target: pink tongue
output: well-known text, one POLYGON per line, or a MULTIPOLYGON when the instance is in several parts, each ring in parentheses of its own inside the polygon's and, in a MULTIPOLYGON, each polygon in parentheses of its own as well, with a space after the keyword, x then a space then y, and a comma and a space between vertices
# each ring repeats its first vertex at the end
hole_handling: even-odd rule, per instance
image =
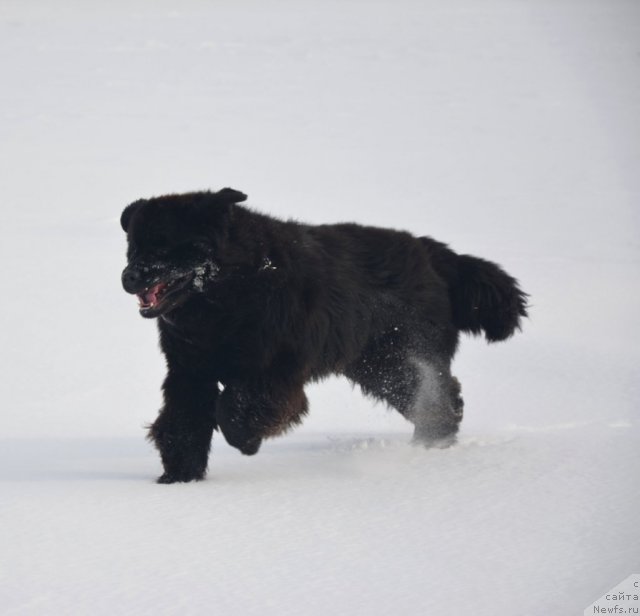
POLYGON ((142 294, 138 295, 141 301, 141 304, 154 306, 157 302, 157 295, 160 291, 162 284, 158 284, 142 294))

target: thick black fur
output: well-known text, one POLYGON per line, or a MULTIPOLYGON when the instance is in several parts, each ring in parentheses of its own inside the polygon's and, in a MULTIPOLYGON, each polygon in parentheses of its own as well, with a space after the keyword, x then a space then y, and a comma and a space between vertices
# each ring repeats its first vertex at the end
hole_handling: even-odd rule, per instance
POLYGON ((334 374, 344 374, 367 394, 388 403, 415 424, 414 441, 440 447, 454 442, 463 411, 459 382, 449 372, 460 332, 484 333, 489 342, 504 340, 513 334, 526 314, 526 297, 513 278, 492 262, 452 252, 445 244, 399 231, 349 224, 315 226, 275 219, 239 205, 247 196, 230 188, 219 191, 165 196, 136 202, 125 208, 120 222, 128 237, 128 264, 122 275, 125 291, 141 296, 142 316, 158 318, 161 345, 169 370, 163 386, 164 405, 149 434, 160 453, 165 472, 158 480, 164 483, 202 479, 206 471, 212 433, 219 429, 230 444, 249 456, 257 452, 263 439, 276 435, 299 423, 308 410, 304 384, 334 374), (163 288, 159 301, 148 292, 163 288))

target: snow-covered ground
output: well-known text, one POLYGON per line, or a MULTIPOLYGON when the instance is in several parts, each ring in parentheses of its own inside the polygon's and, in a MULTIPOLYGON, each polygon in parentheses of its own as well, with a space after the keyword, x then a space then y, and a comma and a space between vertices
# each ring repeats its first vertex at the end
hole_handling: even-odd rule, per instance
POLYGON ((178 614, 261 615, 387 614, 574 615, 640 567, 640 430, 638 423, 640 344, 640 3, 621 0, 284 1, 280 0, 59 2, 3 0, 0 5, 0 198, 5 232, 0 248, 3 267, 0 435, 0 614, 178 614), (532 316, 516 339, 494 346, 465 338, 455 365, 467 403, 460 444, 448 450, 427 451, 409 446, 410 427, 400 417, 364 399, 344 382, 334 379, 310 388, 311 416, 300 430, 265 445, 256 458, 244 458, 217 436, 207 482, 162 487, 153 483, 160 470, 158 456, 144 440, 143 426, 156 415, 163 369, 153 324, 139 318, 134 301, 119 288, 125 241, 117 223, 122 206, 141 196, 230 185, 248 193, 252 207, 316 223, 349 220, 403 228, 450 242, 455 249, 501 262, 532 295, 532 316))

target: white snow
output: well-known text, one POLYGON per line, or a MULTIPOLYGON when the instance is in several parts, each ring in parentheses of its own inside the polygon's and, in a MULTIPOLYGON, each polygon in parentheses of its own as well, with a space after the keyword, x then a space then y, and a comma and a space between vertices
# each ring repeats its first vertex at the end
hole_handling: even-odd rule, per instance
POLYGON ((622 0, 283 1, 279 0, 59 2, 4 0, 0 5, 0 192, 4 229, 0 252, 3 265, 0 440, 0 611, 4 614, 183 614, 260 615, 389 614, 574 615, 640 568, 640 431, 638 427, 640 274, 640 3, 622 0), (454 367, 467 402, 460 445, 450 449, 426 451, 409 445, 411 427, 399 416, 362 398, 343 381, 333 380, 308 388, 312 411, 303 428, 266 444, 256 457, 246 459, 216 436, 207 482, 162 487, 153 483, 161 465, 143 433, 159 407, 163 365, 153 324, 138 317, 136 302, 119 287, 125 247, 118 221, 122 207, 139 197, 225 185, 246 191, 257 210, 316 223, 347 220, 403 228, 449 242, 455 249, 500 262, 531 294, 531 318, 513 341, 489 347, 480 340, 464 339, 454 367))

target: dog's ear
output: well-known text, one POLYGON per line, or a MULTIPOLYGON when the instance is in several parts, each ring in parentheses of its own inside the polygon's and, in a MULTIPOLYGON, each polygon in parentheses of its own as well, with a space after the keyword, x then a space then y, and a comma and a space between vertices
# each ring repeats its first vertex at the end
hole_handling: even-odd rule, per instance
POLYGON ((228 204, 230 205, 246 201, 248 197, 243 193, 234 189, 226 187, 215 193, 216 200, 220 203, 228 204))
POLYGON ((122 229, 127 232, 132 215, 137 211, 142 204, 146 202, 143 198, 139 200, 134 202, 127 206, 123 211, 121 215, 120 222, 122 229))

